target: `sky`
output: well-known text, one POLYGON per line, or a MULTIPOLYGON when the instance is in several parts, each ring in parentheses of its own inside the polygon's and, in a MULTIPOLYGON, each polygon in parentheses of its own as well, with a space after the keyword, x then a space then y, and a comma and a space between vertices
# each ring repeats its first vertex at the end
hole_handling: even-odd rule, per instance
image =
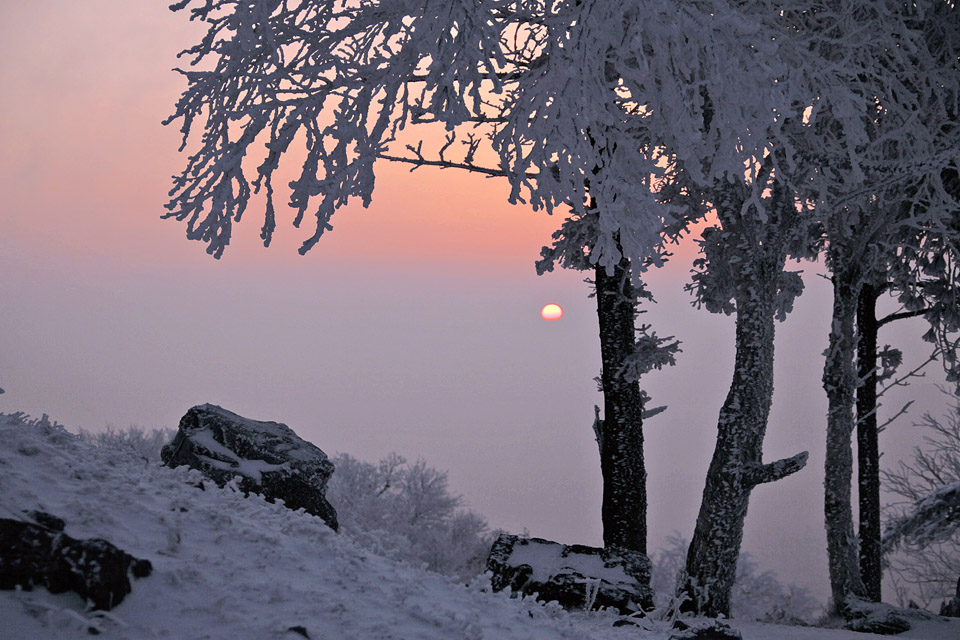
MULTIPOLYGON (((350 205, 333 217, 333 228, 306 257, 295 251, 312 230, 293 228, 285 211, 269 250, 259 244, 260 211, 250 208, 221 261, 209 257, 201 244, 186 240, 183 223, 161 219, 171 176, 182 166, 177 126, 161 126, 186 84, 174 69, 178 51, 191 45, 201 31, 164 2, 34 0, 0 3, 0 383, 0 411, 45 414, 75 430, 114 426, 173 427, 192 405, 210 402, 251 418, 284 422, 329 453, 343 452, 372 461, 393 451, 449 472, 450 486, 494 526, 569 543, 600 544, 600 463, 591 429, 600 361, 595 309, 582 273, 560 271, 538 278, 533 263, 561 219, 507 204, 505 183, 469 174, 391 166, 379 168, 372 206, 350 205), (564 306, 562 321, 544 322, 538 310, 550 301, 564 306)), ((691 537, 718 416, 733 369, 733 320, 693 308, 683 286, 688 280, 693 248, 685 245, 665 268, 648 275, 657 302, 642 319, 662 335, 676 335, 684 344, 676 367, 647 376, 641 384, 667 411, 646 424, 650 549, 673 533, 691 537)), ((825 597, 827 584, 821 496, 826 402, 819 382, 829 320, 830 287, 817 265, 805 264, 807 289, 778 333, 776 391, 765 450, 768 461, 809 449, 810 465, 795 476, 754 491, 743 545, 768 569, 825 597)), ((944 410, 933 367, 925 379, 889 401, 886 412, 908 397, 919 400, 910 415, 944 410)), ((906 417, 882 434, 885 466, 906 455, 920 434, 906 417)), ((916 320, 891 325, 882 339, 906 348, 908 363, 923 353, 916 320)))

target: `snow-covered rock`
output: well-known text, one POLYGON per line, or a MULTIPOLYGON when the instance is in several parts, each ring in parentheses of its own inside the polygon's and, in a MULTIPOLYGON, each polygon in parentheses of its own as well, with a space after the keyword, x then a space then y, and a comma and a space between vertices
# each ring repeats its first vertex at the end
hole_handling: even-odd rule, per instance
POLYGON ((315 445, 302 439, 286 424, 248 419, 214 405, 206 404, 191 408, 182 418, 175 439, 161 450, 161 458, 166 465, 174 468, 185 465, 198 470, 222 487, 240 475, 238 486, 242 491, 263 494, 269 501, 280 500, 291 509, 303 508, 307 512, 320 517, 335 531, 339 528, 335 509, 326 499, 326 485, 335 467, 325 453, 315 445))
POLYGON ((884 635, 895 635, 910 630, 912 626, 902 610, 885 603, 877 603, 865 601, 852 596, 847 599, 848 621, 844 627, 854 631, 884 635))
POLYGON ((75 592, 82 598, 91 602, 94 609, 108 610, 117 605, 131 592, 130 574, 138 578, 147 577, 153 569, 149 561, 136 559, 105 540, 96 538, 77 540, 63 533, 65 522, 53 515, 38 511, 26 511, 23 520, 0 519, 0 589, 7 590, 19 589, 30 590, 36 586, 46 587, 51 593, 75 592))
POLYGON ((537 599, 546 602, 556 601, 567 610, 613 607, 625 615, 652 608, 652 591, 649 586, 650 576, 650 561, 644 554, 624 552, 616 553, 598 548, 581 545, 565 545, 539 538, 528 538, 502 533, 493 544, 487 562, 487 570, 492 572, 492 585, 495 592, 509 588, 511 592, 527 595, 536 594, 537 599))

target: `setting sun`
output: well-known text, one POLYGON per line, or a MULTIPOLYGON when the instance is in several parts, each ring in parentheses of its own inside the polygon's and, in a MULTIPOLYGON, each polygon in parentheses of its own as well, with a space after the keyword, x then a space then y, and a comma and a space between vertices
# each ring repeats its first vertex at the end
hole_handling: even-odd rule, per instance
POLYGON ((543 319, 549 321, 555 321, 560 319, 563 315, 563 310, 559 305, 551 303, 544 306, 541 310, 540 314, 543 319))

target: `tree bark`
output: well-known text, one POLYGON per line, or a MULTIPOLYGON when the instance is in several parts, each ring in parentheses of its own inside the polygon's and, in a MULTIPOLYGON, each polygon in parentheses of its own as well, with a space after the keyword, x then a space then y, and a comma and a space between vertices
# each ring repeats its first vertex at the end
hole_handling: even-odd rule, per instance
POLYGON ((871 284, 865 284, 859 294, 857 309, 857 365, 860 384, 856 393, 859 519, 859 565, 867 599, 879 603, 882 598, 881 588, 882 576, 879 461, 877 410, 877 394, 878 324, 876 314, 876 304, 879 297, 879 289, 871 284))
POLYGON ((854 410, 857 376, 855 364, 856 336, 854 327, 859 291, 859 276, 844 273, 833 273, 833 302, 832 325, 823 377, 823 384, 828 400, 824 493, 825 497, 825 525, 827 537, 828 563, 833 608, 837 614, 846 615, 847 599, 851 595, 863 598, 867 595, 860 574, 856 537, 854 533, 851 497, 852 465, 853 457, 851 440, 855 423, 854 410))
POLYGON ((642 425, 643 403, 638 381, 626 380, 623 375, 626 358, 634 351, 636 340, 635 320, 636 312, 636 296, 631 279, 630 261, 623 257, 609 276, 601 265, 595 269, 596 292, 602 360, 601 383, 604 399, 604 419, 596 424, 603 482, 602 512, 603 540, 605 548, 617 548, 646 553, 646 522, 647 500, 642 425))
POLYGON ((688 597, 680 609, 712 617, 730 615, 730 595, 735 577, 750 494, 758 484, 777 480, 797 471, 806 464, 807 452, 770 464, 762 464, 762 446, 773 396, 774 322, 778 276, 783 263, 762 250, 752 264, 741 266, 736 301, 736 356, 733 380, 719 416, 716 446, 708 472, 698 519, 687 557, 686 578, 679 589, 688 597))
POLYGON ((767 218, 759 216, 756 207, 743 208, 749 192, 742 186, 723 184, 710 196, 721 224, 709 238, 704 233, 704 253, 709 262, 708 269, 714 269, 730 288, 736 311, 736 354, 732 382, 718 418, 716 445, 707 475, 701 505, 686 561, 685 574, 678 583, 678 595, 685 596, 680 605, 680 610, 713 617, 730 615, 730 595, 735 578, 750 494, 758 484, 776 481, 798 471, 806 464, 807 452, 768 464, 763 463, 762 447, 773 397, 775 318, 778 307, 778 297, 786 256, 786 239, 792 232, 793 201, 781 202, 782 193, 775 184, 766 207, 767 218))
POLYGON ((736 360, 733 381, 719 416, 716 446, 708 472, 701 506, 687 560, 688 585, 686 591, 695 612, 712 617, 730 614, 730 594, 734 580, 752 483, 746 481, 744 471, 748 462, 760 462, 759 445, 765 429, 772 397, 774 319, 772 306, 763 299, 737 301, 736 360))

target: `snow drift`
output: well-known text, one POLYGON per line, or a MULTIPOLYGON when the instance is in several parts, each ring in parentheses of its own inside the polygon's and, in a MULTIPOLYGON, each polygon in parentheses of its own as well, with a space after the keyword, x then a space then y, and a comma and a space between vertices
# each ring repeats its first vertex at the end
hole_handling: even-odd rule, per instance
MULTIPOLYGON (((144 639, 154 638, 254 640, 272 638, 438 640, 529 640, 598 639, 667 640, 671 635, 669 620, 638 620, 642 626, 613 626, 621 617, 611 612, 569 613, 556 606, 489 592, 489 579, 479 578, 467 587, 429 571, 370 554, 345 535, 335 533, 319 518, 252 495, 246 499, 233 482, 220 489, 187 468, 170 469, 129 454, 94 447, 46 420, 32 421, 22 414, 0 415, 0 510, 5 518, 21 518, 24 510, 42 510, 64 519, 67 534, 78 538, 100 537, 153 564, 153 574, 134 583, 132 593, 111 612, 93 611, 74 593, 54 595, 44 590, 0 592, 0 616, 4 639, 87 638, 92 632, 105 638, 144 639)), ((843 631, 734 622, 746 640, 864 640, 870 636, 843 631)), ((956 623, 932 619, 900 637, 955 638, 960 628, 956 623)))

